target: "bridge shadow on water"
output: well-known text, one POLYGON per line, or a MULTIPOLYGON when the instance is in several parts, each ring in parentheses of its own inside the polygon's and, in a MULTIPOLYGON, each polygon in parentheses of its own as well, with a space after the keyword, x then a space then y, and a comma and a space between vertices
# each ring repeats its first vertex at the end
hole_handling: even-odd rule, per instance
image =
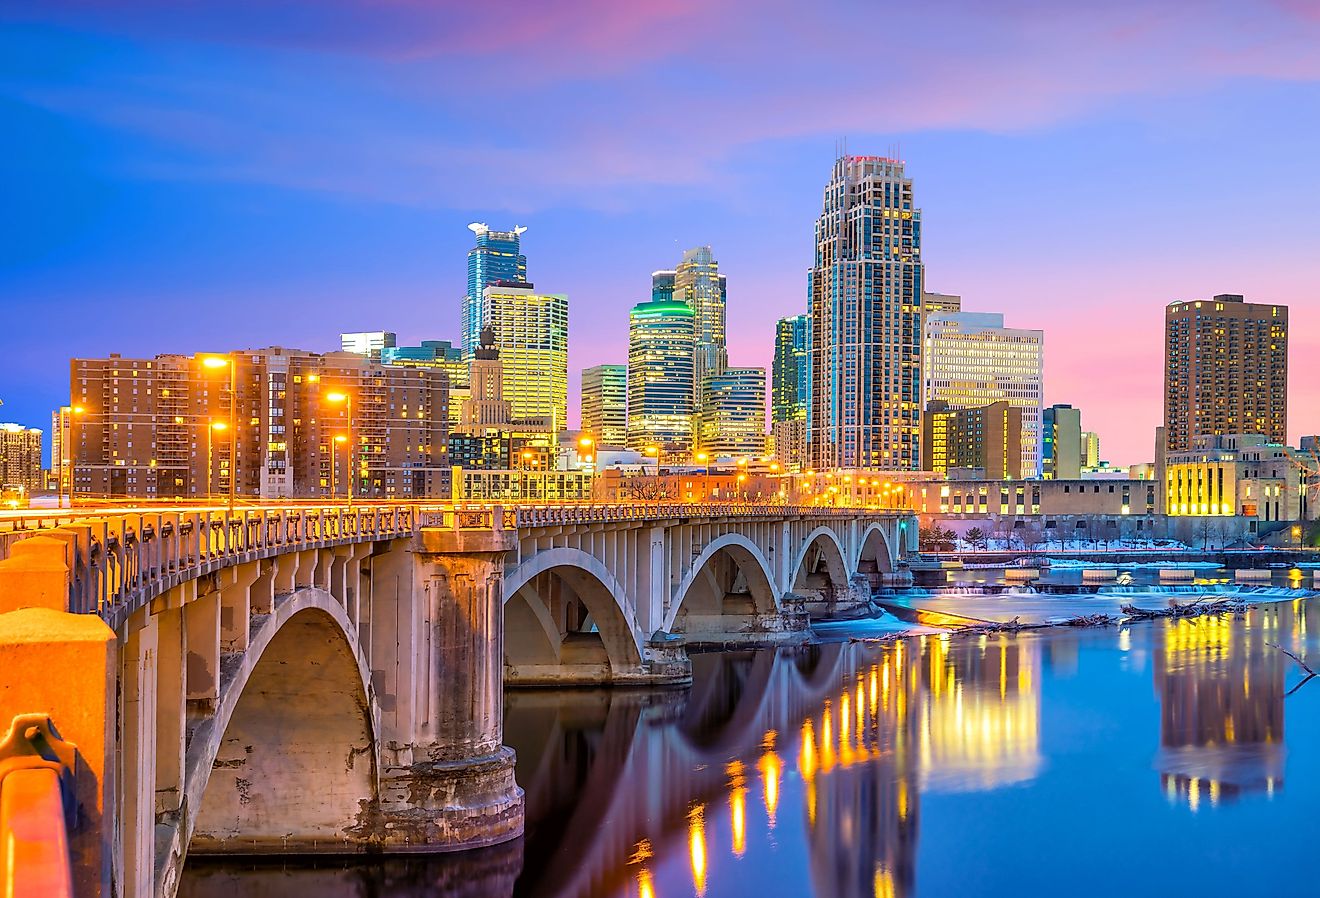
MULTIPOLYGON (((967 868, 986 878, 974 894, 1011 893, 998 862, 1001 838, 1031 845, 1039 889, 1066 873, 1053 867, 1058 826, 1021 826, 1022 808, 1052 797, 1049 774, 1072 797, 1098 761, 1107 763, 1112 800, 1098 794, 1072 831, 1123 825, 1188 846, 1170 824, 1189 812, 1283 792, 1283 698, 1302 676, 1273 643, 1315 653, 1315 605, 1298 601, 1253 609, 1241 618, 1165 621, 1122 628, 1011 635, 932 636, 879 643, 838 643, 693 655, 693 686, 667 690, 523 689, 506 692, 505 741, 517 751, 517 780, 526 791, 526 833, 518 841, 479 851, 441 856, 263 861, 190 859, 180 895, 190 898, 303 895, 337 898, 669 898, 676 895, 908 896, 917 893, 919 856, 958 850, 965 865, 922 864, 922 894, 947 894, 966 884, 967 868), (1061 729, 1052 745, 1041 722, 1052 712, 1081 727, 1122 721, 1129 739, 1083 746, 1061 729), (1130 816, 1136 805, 1147 807, 1145 819, 1130 816), (1083 711, 1081 698, 1106 710, 1083 711), (1163 812, 1148 800, 1167 798, 1163 812)), ((1073 882, 1079 895, 1112 894, 1103 870, 1092 884, 1073 882)))

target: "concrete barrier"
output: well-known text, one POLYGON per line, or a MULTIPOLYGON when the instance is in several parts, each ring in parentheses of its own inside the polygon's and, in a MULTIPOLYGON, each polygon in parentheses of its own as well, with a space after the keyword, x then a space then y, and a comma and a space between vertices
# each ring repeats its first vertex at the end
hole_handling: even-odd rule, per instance
POLYGON ((1104 582, 1116 580, 1118 573, 1117 569, 1099 568, 1088 568, 1082 570, 1082 578, 1083 582, 1104 582))
POLYGON ((1160 569, 1159 574, 1159 580, 1167 580, 1189 582, 1195 579, 1196 573, 1194 569, 1186 568, 1172 568, 1168 569, 1160 569))

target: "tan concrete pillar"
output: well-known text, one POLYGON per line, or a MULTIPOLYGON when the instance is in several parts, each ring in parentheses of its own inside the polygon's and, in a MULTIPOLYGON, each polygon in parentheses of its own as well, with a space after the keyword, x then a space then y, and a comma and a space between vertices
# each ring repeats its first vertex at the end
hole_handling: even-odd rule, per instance
POLYGON ((505 554, 514 547, 513 534, 501 531, 423 530, 414 551, 413 596, 420 623, 421 662, 412 689, 415 718, 409 732, 389 741, 382 773, 381 794, 386 850, 446 850, 482 846, 517 838, 523 831, 523 793, 513 780, 513 752, 503 745, 503 621, 502 580, 505 554))
POLYGON ((77 746, 74 780, 75 799, 78 805, 77 822, 68 836, 76 896, 83 898, 111 894, 114 870, 114 833, 116 681, 119 649, 114 633, 98 616, 70 614, 45 608, 27 608, 0 615, 0 737, 18 714, 43 714, 49 717, 62 739, 77 746))
POLYGON ((155 692, 156 696, 155 777, 154 792, 156 799, 155 809, 157 813, 168 813, 180 810, 183 797, 186 715, 186 639, 183 608, 171 608, 152 615, 158 634, 155 692))

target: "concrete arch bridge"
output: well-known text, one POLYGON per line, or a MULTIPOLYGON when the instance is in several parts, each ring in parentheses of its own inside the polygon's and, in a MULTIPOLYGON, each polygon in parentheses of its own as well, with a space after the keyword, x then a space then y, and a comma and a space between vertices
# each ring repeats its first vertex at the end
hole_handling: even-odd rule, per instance
MULTIPOLYGON (((864 602, 915 547, 916 523, 909 513, 764 505, 470 509, 397 506, 114 511, 9 518, 0 523, 0 661, 7 670, 31 671, 0 690, 0 719, 41 713, 76 750, 69 841, 77 894, 172 895, 188 853, 432 852, 503 842, 522 833, 523 793, 514 781, 512 752, 503 745, 503 685, 507 682, 682 683, 690 679, 687 642, 762 642, 801 639, 808 615, 841 611, 864 602)), ((23 748, 35 757, 46 752, 48 740, 23 748)))

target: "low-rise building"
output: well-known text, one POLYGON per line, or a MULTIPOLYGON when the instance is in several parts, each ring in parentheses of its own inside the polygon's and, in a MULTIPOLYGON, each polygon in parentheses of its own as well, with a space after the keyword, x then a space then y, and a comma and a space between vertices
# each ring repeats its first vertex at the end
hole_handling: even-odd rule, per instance
POLYGON ((1164 466, 1167 513, 1171 516, 1240 516, 1263 521, 1311 520, 1314 516, 1308 497, 1315 475, 1308 470, 1307 453, 1269 441, 1265 436, 1254 434, 1197 436, 1191 449, 1167 453, 1164 466))
POLYGON ((950 408, 947 402, 936 400, 928 404, 923 420, 921 455, 925 467, 936 473, 946 474, 952 469, 978 469, 984 479, 1019 479, 1025 475, 1034 476, 1035 470, 1024 471, 1022 445, 1024 422, 1023 410, 1004 401, 973 408, 950 408))

